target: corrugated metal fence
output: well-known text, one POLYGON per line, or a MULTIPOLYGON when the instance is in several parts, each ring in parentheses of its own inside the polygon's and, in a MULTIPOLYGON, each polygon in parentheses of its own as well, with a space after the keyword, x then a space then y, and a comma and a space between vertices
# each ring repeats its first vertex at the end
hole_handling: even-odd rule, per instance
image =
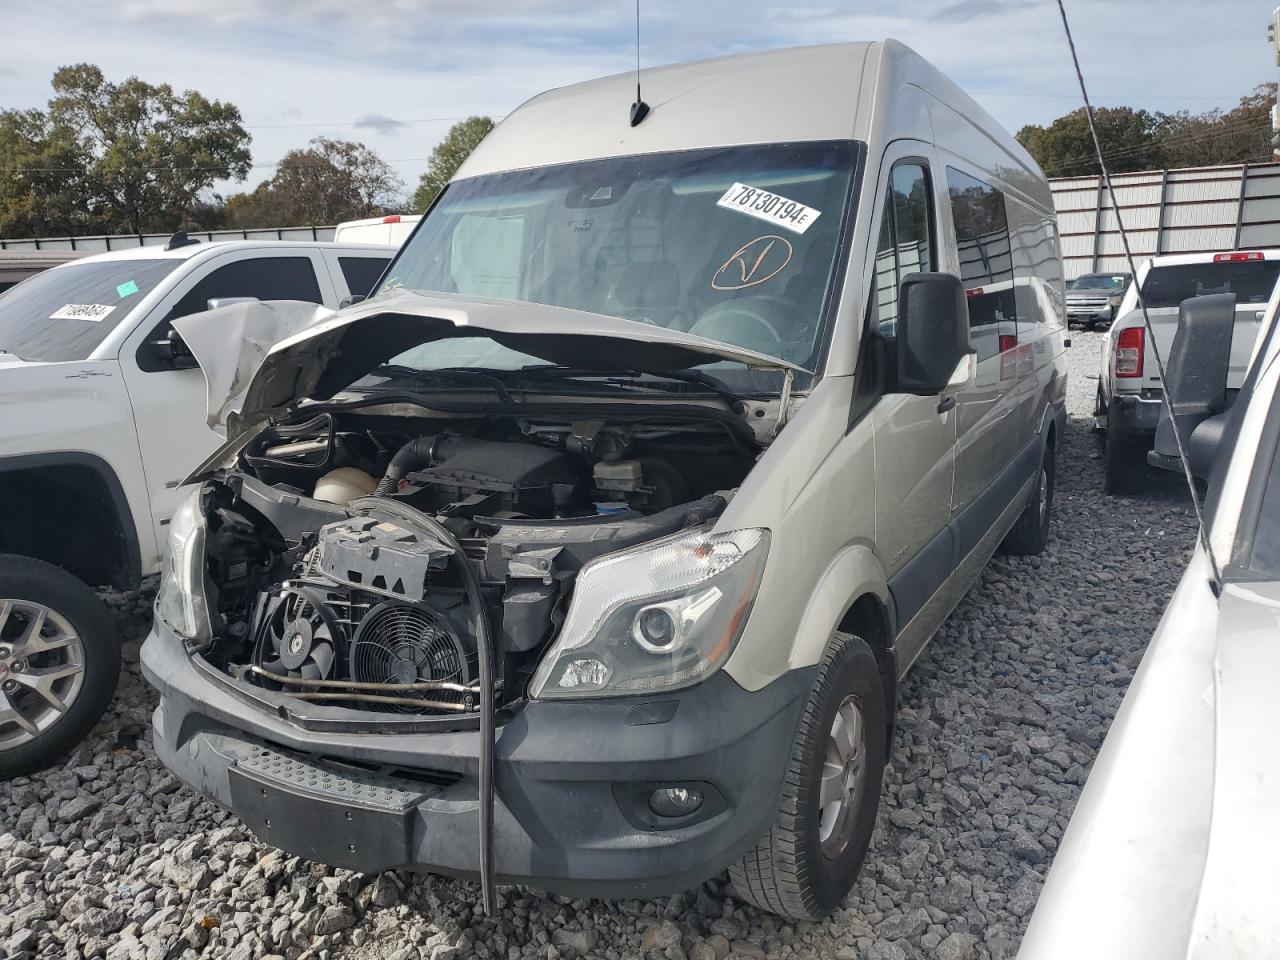
MULTIPOLYGON (((1280 246, 1280 164, 1218 166, 1120 174, 1111 177, 1136 260, 1157 254, 1191 253, 1280 246)), ((1094 271, 1128 271, 1115 214, 1100 176, 1051 179, 1067 280, 1094 271)))

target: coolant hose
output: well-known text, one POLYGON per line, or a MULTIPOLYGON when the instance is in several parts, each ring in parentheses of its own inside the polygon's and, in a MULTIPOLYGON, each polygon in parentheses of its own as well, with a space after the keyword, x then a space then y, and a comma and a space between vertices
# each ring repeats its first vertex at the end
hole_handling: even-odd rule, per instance
MULTIPOLYGON (((357 512, 362 508, 371 508, 394 515, 406 522, 424 527, 453 551, 450 559, 457 570, 473 614, 476 640, 480 694, 480 739, 478 755, 479 777, 479 832, 480 860, 479 869, 483 908, 486 916, 495 916, 492 843, 494 799, 493 755, 495 745, 495 711, 491 629, 487 609, 484 604, 479 578, 468 562, 461 546, 454 535, 434 518, 401 501, 371 497, 354 501, 348 506, 357 512)), ((429 437, 420 440, 435 440, 429 437)))

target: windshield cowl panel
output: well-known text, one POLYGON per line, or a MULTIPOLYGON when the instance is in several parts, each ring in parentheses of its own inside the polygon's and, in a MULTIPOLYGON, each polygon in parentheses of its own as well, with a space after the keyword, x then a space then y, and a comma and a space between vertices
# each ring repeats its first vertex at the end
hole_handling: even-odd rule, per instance
MULTIPOLYGON (((704 149, 595 160, 473 177, 452 183, 390 267, 380 293, 397 288, 560 307, 629 320, 730 345, 808 370, 817 370, 829 329, 830 302, 858 148, 851 140, 704 149)), ((528 360, 497 352, 463 360, 456 348, 436 343, 392 362, 426 369, 471 363, 514 370, 528 360)), ((740 377, 759 379, 741 363, 721 362, 704 368, 738 389, 740 377)))

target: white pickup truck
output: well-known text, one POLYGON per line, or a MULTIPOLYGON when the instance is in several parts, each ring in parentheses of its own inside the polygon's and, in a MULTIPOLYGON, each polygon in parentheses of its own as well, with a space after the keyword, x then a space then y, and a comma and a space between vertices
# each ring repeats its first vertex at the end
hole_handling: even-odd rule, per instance
POLYGON ((1138 303, 1138 291, 1142 293, 1160 357, 1167 358, 1178 326, 1179 307, 1186 298, 1228 292, 1236 296, 1236 320, 1226 387, 1232 395, 1240 388, 1266 307, 1280 273, 1280 249, 1159 256, 1149 259, 1138 268, 1137 282, 1130 285, 1103 346, 1094 427, 1104 435, 1106 492, 1123 495, 1141 493, 1146 483, 1147 454, 1152 446, 1162 405, 1162 383, 1138 303))
MULTIPOLYGON (((238 241, 200 244, 178 233, 165 247, 149 246, 85 257, 25 280, 0 297, 0 780, 46 765, 77 743, 109 703, 119 671, 118 647, 105 609, 90 587, 128 588, 158 570, 179 483, 223 439, 207 425, 206 377, 172 330, 173 320, 243 299, 304 301, 332 308, 369 293, 392 256, 392 248, 357 244, 238 241)), ((229 330, 228 355, 240 352, 229 330)))

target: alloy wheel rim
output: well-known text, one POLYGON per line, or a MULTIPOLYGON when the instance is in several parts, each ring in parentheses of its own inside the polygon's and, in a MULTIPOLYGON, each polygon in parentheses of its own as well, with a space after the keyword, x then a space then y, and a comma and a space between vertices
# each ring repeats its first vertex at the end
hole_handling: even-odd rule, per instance
POLYGON ((1042 524, 1045 522, 1048 511, 1048 495, 1049 485, 1048 470, 1047 466, 1042 466, 1039 477, 1039 508, 1040 520, 1042 524))
POLYGON ((85 655, 83 642, 68 620, 49 606, 30 600, 0 598, 0 751, 10 750, 29 743, 58 723, 79 697, 84 685, 85 655))
POLYGON ((829 860, 844 852, 852 836, 866 780, 866 725, 859 701, 851 694, 843 700, 836 712, 827 738, 819 788, 819 838, 821 851, 829 860))

